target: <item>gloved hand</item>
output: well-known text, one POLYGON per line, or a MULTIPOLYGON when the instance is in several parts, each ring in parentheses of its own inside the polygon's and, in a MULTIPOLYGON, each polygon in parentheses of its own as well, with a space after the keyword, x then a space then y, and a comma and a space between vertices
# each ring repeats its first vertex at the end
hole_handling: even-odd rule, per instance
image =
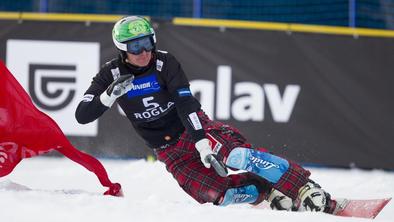
POLYGON ((198 151, 199 151, 200 155, 201 161, 207 169, 211 167, 209 156, 214 154, 211 147, 211 142, 206 138, 204 138, 195 143, 195 146, 198 151))
POLYGON ((269 195, 267 200, 270 202, 270 207, 275 210, 285 210, 289 211, 292 210, 293 204, 293 200, 279 191, 273 188, 269 195))
POLYGON ((100 100, 102 104, 108 107, 111 107, 112 105, 116 100, 118 98, 126 93, 132 89, 133 85, 132 80, 133 82, 134 76, 135 75, 129 74, 127 75, 122 75, 118 78, 113 81, 108 87, 107 90, 100 95, 100 100))
POLYGON ((201 161, 204 165, 206 168, 210 168, 212 164, 214 168, 214 169, 219 176, 225 177, 228 175, 228 171, 226 167, 223 163, 223 162, 218 160, 216 155, 213 152, 211 146, 211 142, 206 138, 203 139, 199 140, 195 145, 196 149, 199 151, 200 155, 201 161))

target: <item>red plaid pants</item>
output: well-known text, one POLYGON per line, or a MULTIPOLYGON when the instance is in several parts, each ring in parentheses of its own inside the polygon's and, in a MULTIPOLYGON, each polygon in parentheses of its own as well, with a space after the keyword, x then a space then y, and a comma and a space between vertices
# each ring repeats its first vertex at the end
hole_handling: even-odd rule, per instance
MULTIPOLYGON (((262 201, 270 190, 273 187, 293 199, 296 198, 299 188, 307 183, 310 173, 298 165, 293 162, 289 161, 290 165, 289 169, 280 179, 276 184, 271 184, 262 178, 251 173, 245 173, 230 175, 227 177, 220 177, 213 168, 205 168, 200 159, 200 156, 194 145, 191 135, 185 131, 180 137, 176 144, 173 144, 164 149, 156 149, 154 150, 158 160, 162 161, 166 166, 167 170, 171 173, 183 190, 200 203, 211 202, 215 204, 219 204, 227 189, 237 187, 254 184, 261 193, 258 203, 262 201)), ((219 143, 222 145, 217 155, 220 160, 225 160, 234 147, 241 147, 252 148, 250 144, 246 143, 246 139, 242 136, 238 130, 230 126, 217 121, 211 121, 202 111, 199 114, 203 127, 207 133, 219 143)), ((263 148, 258 149, 265 152, 263 148)))

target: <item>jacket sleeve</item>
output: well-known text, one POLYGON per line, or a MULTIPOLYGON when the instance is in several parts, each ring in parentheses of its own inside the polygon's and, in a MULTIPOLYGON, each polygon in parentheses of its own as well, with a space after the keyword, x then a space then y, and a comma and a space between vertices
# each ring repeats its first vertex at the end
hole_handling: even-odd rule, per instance
POLYGON ((194 141, 196 142, 204 138, 205 138, 205 132, 202 126, 201 120, 198 116, 197 112, 201 111, 201 105, 199 102, 192 94, 189 87, 190 85, 188 80, 179 62, 170 54, 168 54, 167 61, 167 74, 166 79, 168 90, 172 97, 173 98, 178 115, 187 131, 191 134, 194 141))
POLYGON ((109 68, 103 67, 98 74, 94 77, 92 82, 90 86, 85 93, 82 100, 79 104, 77 108, 75 113, 75 117, 79 124, 84 124, 89 123, 95 120, 102 115, 105 111, 109 109, 108 107, 102 104, 100 100, 100 96, 107 88, 111 84, 113 80, 112 74, 111 74, 109 68))

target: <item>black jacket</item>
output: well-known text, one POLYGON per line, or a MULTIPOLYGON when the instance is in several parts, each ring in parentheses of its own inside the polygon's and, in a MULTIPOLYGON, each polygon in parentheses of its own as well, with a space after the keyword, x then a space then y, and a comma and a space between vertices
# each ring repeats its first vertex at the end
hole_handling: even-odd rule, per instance
POLYGON ((161 51, 156 51, 149 65, 143 68, 137 68, 125 62, 121 56, 110 61, 103 65, 99 72, 94 78, 83 99, 78 106, 75 115, 78 122, 84 124, 93 121, 102 115, 108 108, 101 103, 99 97, 107 88, 119 75, 134 74, 133 89, 116 100, 138 133, 145 141, 150 148, 157 148, 163 145, 175 142, 186 128, 196 142, 205 137, 204 131, 200 126, 199 120, 196 114, 201 108, 200 102, 192 96, 189 87, 189 82, 178 61, 169 53, 161 51))

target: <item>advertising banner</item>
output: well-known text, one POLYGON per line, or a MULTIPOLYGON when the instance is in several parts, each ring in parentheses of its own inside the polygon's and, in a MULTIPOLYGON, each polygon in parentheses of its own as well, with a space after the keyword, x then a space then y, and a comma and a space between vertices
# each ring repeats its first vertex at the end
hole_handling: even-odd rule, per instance
MULTIPOLYGON (((157 22, 157 32, 158 49, 171 52, 180 62, 191 82, 191 89, 203 106, 204 111, 212 118, 237 127, 253 145, 266 148, 274 153, 305 163, 320 164, 332 166, 394 169, 394 163, 390 157, 394 155, 394 117, 393 89, 394 77, 394 41, 390 38, 345 36, 256 30, 175 26, 171 23, 157 22)), ((14 21, 0 21, 0 57, 30 95, 36 106, 54 119, 76 147, 95 155, 105 157, 140 158, 152 153, 134 131, 118 106, 114 106, 98 120, 86 125, 77 124, 74 115, 75 109, 100 66, 117 55, 111 36, 112 23, 53 22, 25 21, 21 23, 14 21)))

